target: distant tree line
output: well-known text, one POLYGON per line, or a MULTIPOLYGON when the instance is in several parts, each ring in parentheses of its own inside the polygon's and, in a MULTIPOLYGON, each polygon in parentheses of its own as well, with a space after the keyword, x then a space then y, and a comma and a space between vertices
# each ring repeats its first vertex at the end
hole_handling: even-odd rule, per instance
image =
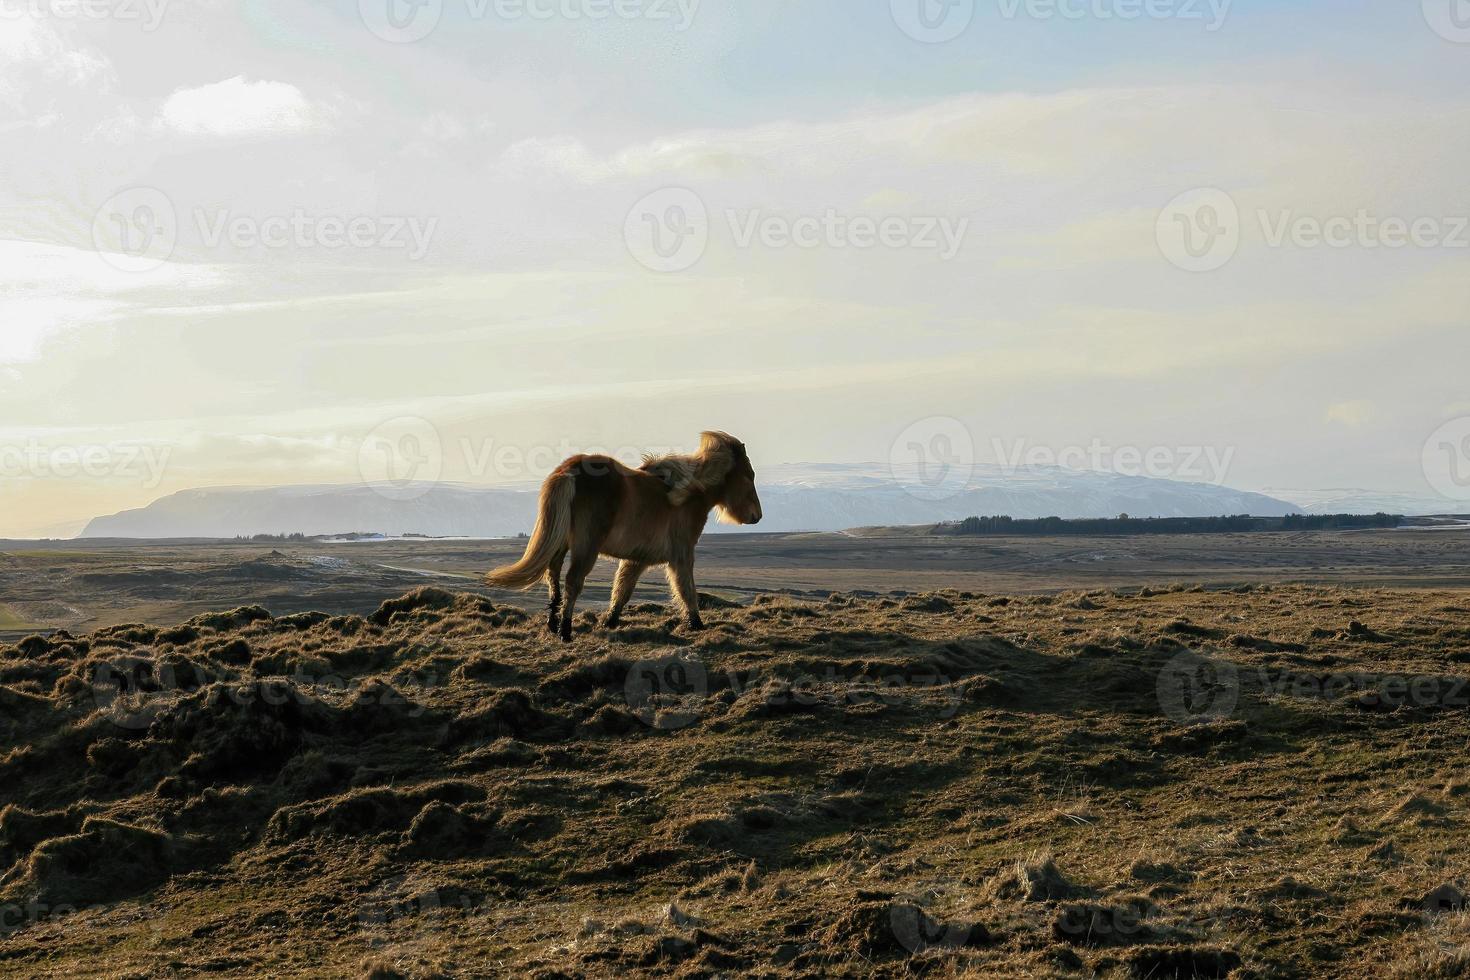
POLYGON ((1010 536, 1184 534, 1231 533, 1265 531, 1310 531, 1397 528, 1405 522, 1402 516, 1379 513, 1372 515, 1291 515, 1283 517, 1254 517, 1246 515, 1194 518, 1132 518, 1125 514, 1113 519, 1063 519, 1056 517, 1033 519, 1017 519, 1007 516, 973 517, 937 525, 936 533, 965 536, 1003 535, 1010 536))
MULTIPOLYGON (((387 536, 380 532, 366 532, 356 531, 334 534, 321 534, 309 535, 299 532, 287 534, 272 534, 236 535, 233 540, 241 542, 297 542, 330 540, 356 541, 381 539, 387 536)), ((431 536, 408 533, 402 536, 408 538, 428 538, 431 536)))
POLYGON ((1381 512, 1373 515, 1290 515, 1282 519, 1282 530, 1314 530, 1396 528, 1406 524, 1405 517, 1401 515, 1390 515, 1381 512))

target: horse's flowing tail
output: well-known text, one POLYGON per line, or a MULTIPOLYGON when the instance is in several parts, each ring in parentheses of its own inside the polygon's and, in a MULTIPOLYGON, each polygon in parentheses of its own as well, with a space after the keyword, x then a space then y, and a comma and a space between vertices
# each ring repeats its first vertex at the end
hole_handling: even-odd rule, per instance
POLYGON ((571 510, 575 489, 575 474, 556 473, 547 479, 541 491, 539 516, 523 557, 516 563, 493 570, 486 577, 487 584, 499 588, 523 590, 531 587, 541 580, 557 553, 566 548, 571 530, 571 510))

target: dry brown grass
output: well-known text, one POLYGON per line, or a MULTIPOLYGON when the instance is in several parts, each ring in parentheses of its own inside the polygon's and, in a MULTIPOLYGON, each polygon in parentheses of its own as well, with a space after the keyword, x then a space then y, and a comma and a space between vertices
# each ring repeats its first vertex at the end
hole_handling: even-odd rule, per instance
POLYGON ((1470 633, 1466 594, 1272 586, 1217 592, 1185 587, 1024 597, 955 592, 811 601, 763 596, 742 607, 709 610, 709 631, 687 636, 661 604, 635 605, 623 631, 587 630, 570 649, 552 641, 526 613, 477 596, 419 590, 366 617, 270 616, 255 608, 209 615, 176 628, 127 627, 27 641, 0 654, 0 864, 1 956, 8 975, 687 976, 1464 976, 1470 956, 1465 913, 1470 782, 1465 774, 1470 633))

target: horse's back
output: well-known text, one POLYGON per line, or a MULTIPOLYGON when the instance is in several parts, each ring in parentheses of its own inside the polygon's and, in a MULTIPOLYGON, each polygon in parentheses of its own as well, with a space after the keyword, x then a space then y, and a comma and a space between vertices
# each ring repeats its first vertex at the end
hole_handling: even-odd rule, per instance
POLYGON ((669 524, 672 514, 665 482, 656 474, 630 468, 610 457, 590 455, 567 461, 578 480, 573 512, 573 525, 580 523, 590 532, 603 555, 658 565, 669 560, 669 524))
POLYGON ((573 477, 576 481, 573 502, 573 527, 585 529, 604 554, 662 562, 665 549, 662 542, 667 519, 666 489, 662 480, 651 474, 632 469, 612 457, 595 454, 582 454, 568 459, 557 470, 558 475, 573 477))

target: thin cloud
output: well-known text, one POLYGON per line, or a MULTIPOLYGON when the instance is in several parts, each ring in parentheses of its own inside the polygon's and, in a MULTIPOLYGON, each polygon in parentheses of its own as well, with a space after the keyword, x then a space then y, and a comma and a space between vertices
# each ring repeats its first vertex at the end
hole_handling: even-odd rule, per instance
POLYGON ((164 263, 160 268, 142 273, 127 273, 107 264, 96 252, 67 246, 0 239, 0 324, 0 365, 33 361, 42 355, 47 341, 64 333, 102 325, 142 311, 157 297, 197 296, 223 287, 228 280, 221 266, 164 263))
POLYGON ((158 128, 184 135, 235 138, 298 134, 325 128, 331 113, 309 101, 299 88, 287 83, 274 81, 249 81, 242 75, 200 87, 180 89, 167 98, 160 108, 156 121, 158 128))
POLYGON ((79 42, 71 31, 66 31, 41 18, 5 16, 0 18, 0 110, 8 109, 24 117, 41 113, 37 110, 27 111, 27 103, 34 99, 47 99, 49 90, 57 88, 108 90, 116 80, 112 62, 96 49, 79 42))

